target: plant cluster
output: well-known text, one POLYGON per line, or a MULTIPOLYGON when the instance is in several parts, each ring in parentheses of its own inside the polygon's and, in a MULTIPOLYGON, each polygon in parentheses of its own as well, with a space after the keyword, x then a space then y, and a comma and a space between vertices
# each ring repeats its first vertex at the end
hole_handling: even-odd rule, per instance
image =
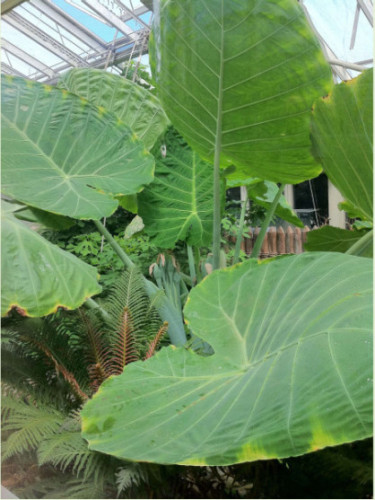
POLYGON ((66 73, 55 87, 6 76, 2 79, 3 155, 3 261, 4 265, 2 315, 22 315, 10 328, 3 345, 10 364, 5 377, 4 429, 7 434, 5 458, 24 452, 35 452, 40 465, 47 463, 84 479, 71 494, 72 498, 92 484, 91 495, 109 495, 116 475, 120 496, 142 490, 148 470, 138 463, 162 464, 180 470, 190 496, 195 491, 190 466, 200 466, 197 476, 218 489, 217 495, 251 496, 249 482, 230 475, 232 465, 297 457, 329 447, 364 439, 372 435, 371 344, 372 168, 372 70, 368 70, 351 82, 334 85, 330 69, 298 3, 293 0, 214 2, 215 8, 190 0, 162 0, 150 41, 151 66, 157 94, 130 80, 98 70, 77 68, 66 73), (359 221, 352 232, 327 226, 310 234, 304 254, 257 261, 266 229, 276 215, 297 226, 302 224, 282 195, 286 183, 299 183, 319 175, 322 169, 345 197, 344 209, 359 221), (227 257, 221 235, 226 188, 245 187, 233 254, 227 257), (250 258, 235 266, 244 256, 239 253, 249 199, 264 209, 264 219, 250 258), (61 230, 76 221, 89 221, 95 232, 74 235, 69 241, 58 235, 59 247, 23 223, 24 219, 61 230), (119 206, 137 215, 125 228, 110 220, 119 206), (104 283, 116 282, 116 289, 105 299, 92 299, 103 291, 97 277, 100 270, 105 271, 104 283), (151 280, 142 267, 153 260, 151 280), (177 263, 179 252, 185 256, 182 268, 177 263), (124 278, 119 278, 120 265, 128 270, 124 278), (156 352, 158 343, 168 344, 156 352))

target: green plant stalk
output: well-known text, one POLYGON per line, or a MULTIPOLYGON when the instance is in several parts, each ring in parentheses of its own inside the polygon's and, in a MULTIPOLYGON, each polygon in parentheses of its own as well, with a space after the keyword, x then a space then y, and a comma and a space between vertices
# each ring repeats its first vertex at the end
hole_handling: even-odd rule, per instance
POLYGON ((190 275, 192 283, 192 287, 193 285, 194 287, 197 281, 195 266, 194 256, 193 254, 193 250, 191 245, 187 245, 187 250, 189 267, 190 275))
MULTIPOLYGON (((167 321, 169 325, 168 334, 172 343, 177 346, 180 346, 185 344, 187 340, 182 320, 182 314, 181 310, 177 310, 167 297, 164 295, 163 299, 157 309, 163 321, 167 321)), ((135 267, 135 265, 125 252, 114 239, 113 237, 103 225, 100 221, 93 221, 101 234, 104 235, 107 240, 126 267, 129 268, 135 267)), ((151 298, 159 289, 156 285, 144 277, 145 286, 147 294, 151 298)))
POLYGON ((246 196, 242 203, 241 213, 240 216, 240 220, 237 234, 236 241, 234 256, 233 260, 233 264, 237 264, 239 259, 240 249, 242 240, 242 236, 245 218, 247 202, 248 202, 248 196, 246 193, 246 196))
POLYGON ((373 239, 373 230, 372 230, 368 232, 363 236, 345 252, 346 254, 353 255, 361 255, 363 250, 367 248, 366 247, 370 245, 373 239))
POLYGON ((108 320, 110 317, 108 313, 93 299, 92 298, 88 298, 84 303, 83 305, 90 309, 95 309, 99 311, 102 316, 102 317, 104 320, 108 320))
POLYGON ((214 165, 214 203, 213 226, 213 270, 220 269, 220 259, 221 237, 221 214, 220 179, 220 147, 216 146, 215 158, 214 165))
POLYGON ((277 193, 271 205, 266 213, 266 216, 261 228, 261 230, 257 238, 253 249, 251 254, 251 258, 258 258, 259 253, 266 233, 269 224, 273 216, 277 206, 279 200, 282 194, 286 184, 281 184, 277 193))

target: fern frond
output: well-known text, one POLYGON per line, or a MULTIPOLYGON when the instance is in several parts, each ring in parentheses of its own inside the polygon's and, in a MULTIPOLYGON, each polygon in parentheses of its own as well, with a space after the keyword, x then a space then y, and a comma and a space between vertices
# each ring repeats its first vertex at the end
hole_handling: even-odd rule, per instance
POLYGON ((2 398, 3 422, 3 431, 13 431, 8 438, 3 448, 3 459, 5 460, 16 454, 31 450, 35 450, 45 439, 58 432, 66 416, 53 408, 39 405, 21 399, 17 400, 7 397, 2 398))
POLYGON ((159 330, 155 337, 150 344, 146 355, 144 359, 146 360, 147 359, 151 357, 154 353, 161 339, 168 329, 168 322, 164 322, 162 326, 159 330))
POLYGON ((130 463, 125 467, 121 468, 116 474, 117 498, 119 498, 120 494, 124 492, 130 488, 139 486, 143 482, 148 482, 148 477, 147 473, 145 469, 141 464, 135 463, 130 463))

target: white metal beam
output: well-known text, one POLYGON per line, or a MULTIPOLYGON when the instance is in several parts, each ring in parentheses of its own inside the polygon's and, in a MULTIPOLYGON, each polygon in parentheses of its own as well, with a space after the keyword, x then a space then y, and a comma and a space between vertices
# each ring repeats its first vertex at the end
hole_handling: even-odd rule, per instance
POLYGON ((130 39, 134 39, 133 35, 134 31, 121 20, 118 17, 105 7, 97 0, 82 0, 82 3, 89 7, 98 14, 109 23, 125 35, 129 36, 130 39))
POLYGON ((33 24, 17 13, 13 11, 4 16, 3 20, 10 24, 15 28, 29 37, 33 40, 73 66, 87 66, 86 61, 49 35, 38 28, 33 24))
POLYGON ((99 51, 105 47, 105 42, 72 17, 67 14, 50 0, 31 0, 30 4, 49 18, 78 38, 84 43, 94 50, 99 51))
POLYGON ((32 67, 44 74, 49 78, 54 78, 55 74, 52 69, 49 68, 42 63, 41 62, 25 52, 23 50, 4 39, 3 38, 1 45, 4 50, 12 54, 32 67))
POLYGON ((11 66, 3 62, 1 62, 1 71, 7 74, 15 76, 19 76, 24 78, 27 79, 28 77, 24 74, 11 66))
MULTIPOLYGON (((114 0, 117 5, 118 5, 120 9, 127 13, 127 14, 129 17, 129 19, 132 19, 139 23, 145 28, 149 28, 149 26, 139 17, 130 9, 125 5, 123 4, 121 0, 114 0)), ((121 17, 123 21, 124 21, 124 17, 121 17)))
POLYGON ((363 11, 371 26, 373 26, 373 6, 371 0, 357 0, 357 2, 363 11))

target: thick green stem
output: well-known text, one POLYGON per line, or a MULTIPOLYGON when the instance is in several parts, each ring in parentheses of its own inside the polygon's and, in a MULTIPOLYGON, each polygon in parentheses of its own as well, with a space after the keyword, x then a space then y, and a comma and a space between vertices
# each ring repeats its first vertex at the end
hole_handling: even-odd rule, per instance
POLYGON ((368 232, 362 237, 346 251, 346 254, 353 255, 362 255, 365 250, 372 244, 373 236, 373 230, 372 230, 368 232))
POLYGON ((246 210, 248 200, 248 196, 246 193, 246 196, 242 203, 241 213, 240 216, 240 220, 237 235, 235 249, 233 261, 233 265, 238 263, 241 245, 242 240, 242 236, 244 225, 246 210))
POLYGON ((267 229, 276 209, 277 205, 285 187, 285 184, 281 184, 279 189, 271 205, 266 214, 266 216, 261 228, 261 230, 256 240, 253 250, 251 254, 251 258, 258 258, 263 241, 266 234, 267 229))
POLYGON ((190 275, 192 283, 192 286, 195 286, 197 280, 196 277, 195 263, 194 259, 193 250, 191 245, 187 245, 187 250, 189 267, 190 275))
POLYGON ((83 305, 90 309, 94 309, 98 310, 104 320, 108 320, 110 317, 108 313, 93 299, 92 298, 88 298, 84 303, 83 305))
POLYGON ((95 220, 92 222, 94 222, 99 232, 105 237, 116 253, 125 265, 127 268, 135 267, 135 265, 125 252, 115 240, 113 237, 105 227, 100 221, 95 220))

